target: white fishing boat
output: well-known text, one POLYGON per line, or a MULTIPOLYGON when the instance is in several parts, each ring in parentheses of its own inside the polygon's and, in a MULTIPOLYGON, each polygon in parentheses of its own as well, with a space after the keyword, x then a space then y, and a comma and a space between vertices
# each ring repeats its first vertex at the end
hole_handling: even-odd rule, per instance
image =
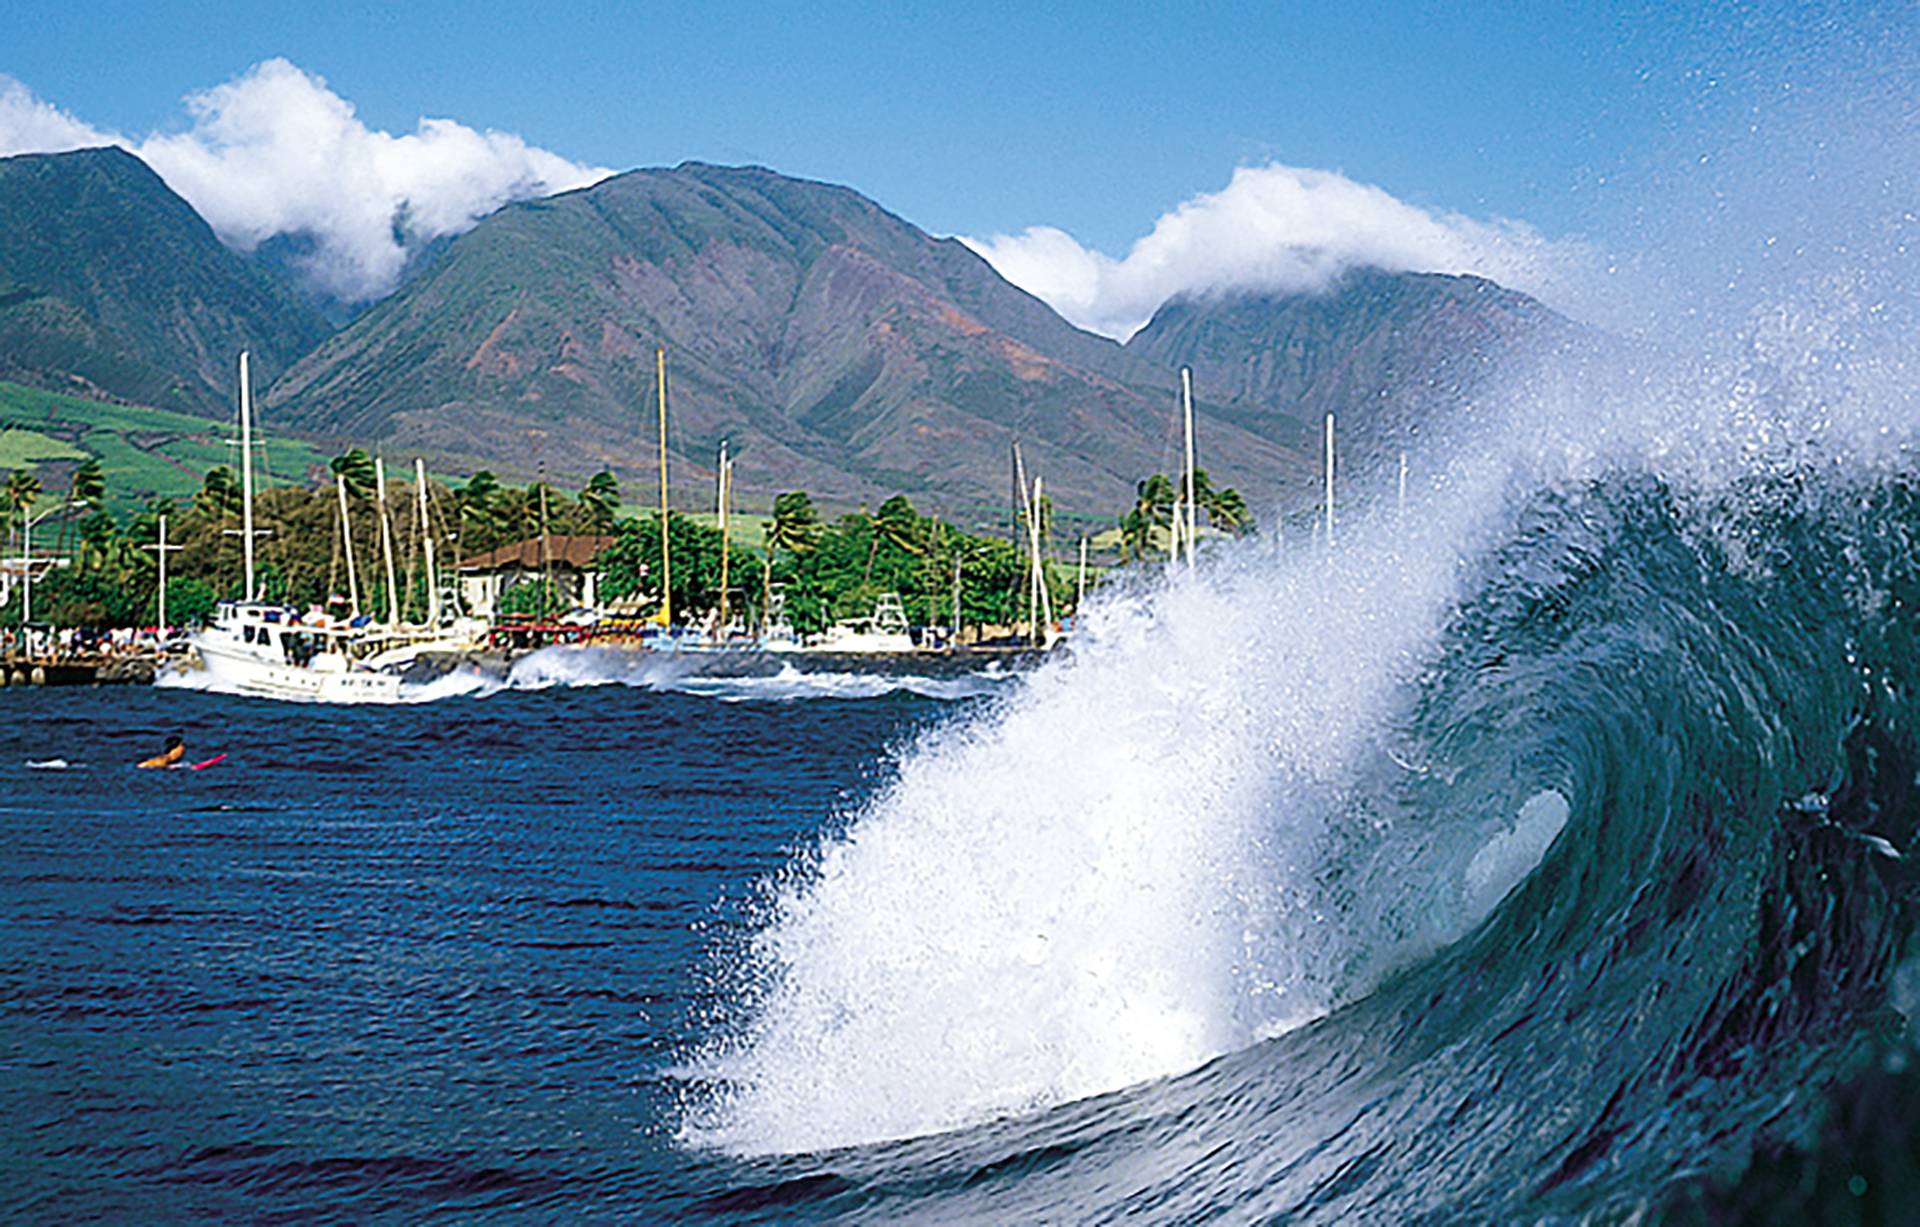
POLYGON ((361 629, 340 622, 303 622, 295 610, 262 601, 231 601, 218 604, 214 623, 196 636, 193 644, 214 688, 269 698, 348 703, 390 703, 400 701, 401 677, 391 666, 382 668, 366 652, 378 644, 361 629))
POLYGON ((261 599, 255 573, 254 479, 252 465, 253 431, 248 354, 240 358, 240 425, 244 599, 219 603, 212 624, 194 636, 193 645, 210 688, 270 698, 345 703, 391 703, 401 701, 402 674, 422 653, 467 651, 478 642, 473 619, 458 619, 443 627, 433 546, 428 530, 424 468, 416 462, 422 535, 425 546, 429 608, 426 625, 402 625, 398 603, 390 522, 386 513, 384 465, 375 468, 387 582, 388 618, 384 625, 359 615, 359 594, 344 482, 336 479, 354 617, 340 621, 317 611, 303 615, 297 610, 261 599))
POLYGON ((909 624, 900 596, 889 592, 877 598, 874 612, 866 617, 844 619, 833 623, 818 641, 809 645, 808 650, 833 653, 883 654, 915 652, 916 647, 909 632, 909 624))

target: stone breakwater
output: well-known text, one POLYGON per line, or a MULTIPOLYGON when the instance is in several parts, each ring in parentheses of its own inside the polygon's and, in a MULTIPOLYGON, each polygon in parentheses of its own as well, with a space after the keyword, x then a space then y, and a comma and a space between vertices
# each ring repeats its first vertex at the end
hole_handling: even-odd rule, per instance
POLYGON ((146 655, 29 657, 18 653, 0 656, 0 686, 90 685, 109 684, 151 684, 160 662, 158 656, 146 655))

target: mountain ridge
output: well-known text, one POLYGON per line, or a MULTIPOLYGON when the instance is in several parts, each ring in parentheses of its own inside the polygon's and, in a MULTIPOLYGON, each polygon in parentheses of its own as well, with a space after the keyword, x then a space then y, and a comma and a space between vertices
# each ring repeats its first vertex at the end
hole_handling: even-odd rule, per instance
POLYGON ((328 327, 293 291, 251 260, 223 245, 202 217, 140 159, 116 147, 0 158, 0 336, 0 375, 64 391, 80 391, 202 414, 218 413, 233 400, 235 354, 242 348, 253 350, 262 386, 325 335, 328 327))

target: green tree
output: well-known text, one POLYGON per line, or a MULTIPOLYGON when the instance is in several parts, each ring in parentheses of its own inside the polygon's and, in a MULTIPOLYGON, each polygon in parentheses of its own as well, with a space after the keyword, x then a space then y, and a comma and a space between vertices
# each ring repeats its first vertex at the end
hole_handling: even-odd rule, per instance
POLYGON ((798 556, 812 552, 816 547, 824 528, 810 496, 804 492, 781 493, 775 500, 772 516, 765 529, 766 545, 770 551, 798 556))
POLYGON ((611 532, 619 508, 619 485, 612 471, 602 470, 591 478, 579 496, 579 504, 588 515, 595 530, 602 533, 611 532))
POLYGON ((83 505, 96 512, 103 506, 106 492, 106 481, 101 461, 97 457, 89 459, 78 467, 70 480, 69 501, 83 505))
MULTIPOLYGON (((217 601, 214 589, 202 579, 191 576, 170 576, 167 588, 168 618, 175 625, 204 624, 213 614, 217 601)), ((147 618, 158 619, 157 601, 148 605, 147 618)))
POLYGON ((15 469, 9 475, 5 488, 5 495, 9 524, 22 523, 42 492, 42 486, 36 474, 26 469, 15 469))
MULTIPOLYGON (((672 513, 668 520, 669 547, 672 553, 672 604, 677 620, 693 624, 718 605, 720 570, 721 536, 717 528, 701 525, 681 513, 672 513)), ((604 597, 616 599, 636 592, 658 597, 657 578, 661 573, 659 520, 657 514, 620 523, 615 542, 598 556, 601 569, 600 590, 604 597)), ((735 564, 748 574, 753 560, 750 551, 734 549, 735 564)))
POLYGON ((218 521, 241 510, 242 490, 233 470, 218 465, 205 475, 201 489, 194 496, 192 510, 204 520, 218 521))
POLYGON ((376 466, 371 456, 361 448, 355 447, 329 461, 328 468, 333 475, 343 479, 349 496, 362 499, 373 496, 376 477, 376 466))

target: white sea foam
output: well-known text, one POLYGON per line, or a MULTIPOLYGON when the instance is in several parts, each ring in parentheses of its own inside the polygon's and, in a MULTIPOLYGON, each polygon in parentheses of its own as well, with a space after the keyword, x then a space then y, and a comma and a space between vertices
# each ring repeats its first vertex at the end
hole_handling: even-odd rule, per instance
POLYGON ((1533 872, 1582 804, 1563 780, 1510 780, 1511 796, 1463 798, 1455 813, 1399 814, 1385 779, 1427 769, 1393 745, 1413 690, 1465 585, 1480 584, 1486 542, 1510 531, 1513 504, 1623 468, 1659 472, 1684 504, 1695 492, 1722 494, 1746 474, 1875 471, 1912 456, 1911 338, 1888 352, 1870 311, 1854 333, 1805 324, 1848 317, 1844 309, 1772 312, 1721 357, 1696 362, 1626 347, 1526 383, 1429 434, 1404 521, 1387 505, 1342 521, 1337 549, 1242 547, 1211 565, 1100 598, 1073 656, 1018 681, 1002 702, 935 731, 901 755, 890 782, 768 886, 764 915, 745 947, 722 950, 714 973, 736 1008, 686 1065, 696 1084, 681 1127, 685 1143, 745 1153, 808 1151, 937 1132, 1182 1072, 1332 1009, 1395 966, 1466 934, 1533 872))
POLYGON ((1456 553, 1475 538, 1488 490, 1437 500, 1417 522, 1368 526, 1335 552, 1297 547, 1278 558, 1262 547, 1105 598, 1089 611, 1073 660, 1048 665, 1019 682, 1001 704, 934 732, 902 757, 892 783, 774 886, 764 928, 733 968, 748 1017, 690 1063, 724 1091, 690 1108, 685 1140, 742 1152, 811 1150, 937 1131, 1175 1073, 1324 1013, 1350 975, 1360 916, 1334 914, 1317 882, 1330 823, 1352 821, 1354 765, 1384 760, 1386 731, 1457 593, 1456 553))

